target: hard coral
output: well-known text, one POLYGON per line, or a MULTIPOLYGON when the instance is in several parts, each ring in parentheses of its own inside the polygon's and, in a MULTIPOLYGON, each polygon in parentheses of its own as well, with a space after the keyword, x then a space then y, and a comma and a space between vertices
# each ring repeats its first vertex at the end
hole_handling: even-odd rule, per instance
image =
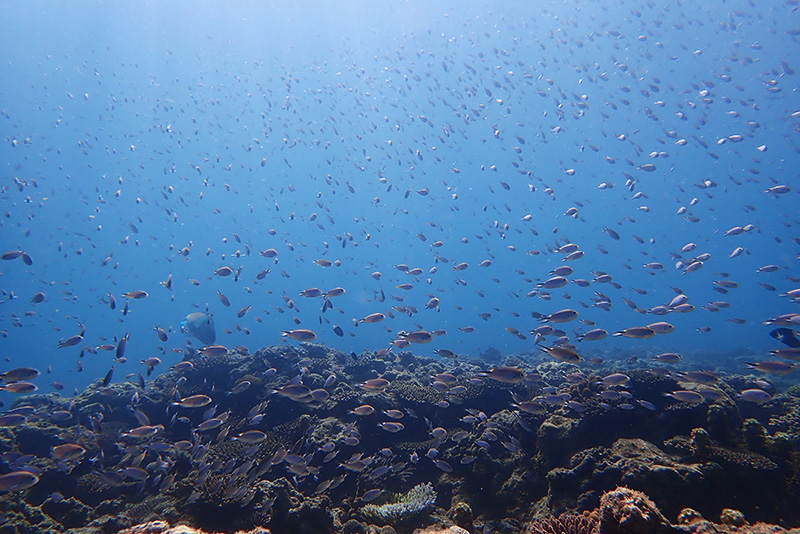
POLYGON ((430 483, 416 485, 405 494, 398 497, 396 501, 378 506, 370 503, 362 508, 361 513, 367 518, 373 521, 383 524, 396 524, 419 515, 427 511, 433 507, 437 498, 437 494, 430 483))
POLYGON ((718 462, 725 466, 747 470, 758 471, 774 471, 778 469, 778 465, 768 458, 758 453, 747 450, 732 450, 718 446, 713 442, 705 429, 695 427, 692 431, 690 440, 678 435, 665 441, 665 446, 677 449, 690 455, 689 457, 698 460, 708 460, 718 462))
POLYGON ((548 518, 536 521, 530 524, 526 534, 596 534, 599 520, 597 513, 585 513, 581 515, 563 514, 558 517, 548 518))
POLYGON ((468 531, 474 530, 472 510, 468 504, 464 502, 459 502, 452 507, 450 514, 451 518, 456 525, 468 531))
POLYGON ((444 528, 432 527, 417 531, 415 531, 415 534, 470 534, 467 530, 457 526, 449 526, 451 527, 444 528))
POLYGON ((726 525, 730 525, 738 527, 741 527, 747 524, 744 514, 740 511, 727 508, 722 510, 720 517, 720 523, 726 525))
POLYGON ((424 385, 417 380, 397 380, 392 383, 392 390, 397 397, 403 401, 411 403, 415 403, 415 407, 418 405, 432 405, 444 399, 445 395, 437 391, 428 385, 424 385))
POLYGON ((768 427, 773 436, 777 432, 784 432, 794 445, 800 444, 800 399, 793 399, 784 404, 784 413, 773 415, 769 418, 768 427))
POLYGON ((601 498, 599 507, 590 513, 585 511, 582 515, 563 514, 557 518, 553 517, 533 522, 528 527, 527 534, 658 534, 674 532, 673 528, 656 506, 645 494, 625 487, 618 487, 614 490, 604 493, 601 498))
POLYGON ((549 507, 557 513, 573 508, 590 509, 598 505, 601 492, 620 486, 630 486, 644 491, 659 501, 674 505, 678 502, 689 501, 702 495, 695 489, 702 486, 705 475, 698 464, 687 464, 678 462, 653 444, 644 440, 620 438, 610 447, 597 447, 576 453, 571 459, 569 468, 556 467, 547 473, 549 507))
MULTIPOLYGON (((153 521, 119 531, 117 534, 206 534, 204 530, 197 529, 183 525, 177 525, 171 528, 168 522, 162 521, 153 521)), ((254 529, 246 532, 246 534, 271 534, 268 529, 258 527, 254 529)), ((245 531, 237 531, 237 534, 245 534, 245 531)))
POLYGON ((93 510, 80 501, 73 498, 62 498, 50 497, 42 503, 40 508, 43 512, 66 528, 76 528, 87 524, 94 516, 93 510))
POLYGON ((622 486, 612 491, 606 492, 601 498, 601 504, 599 509, 600 519, 600 527, 598 531, 604 534, 626 533, 637 534, 668 532, 672 531, 672 527, 653 502, 643 493, 622 486))

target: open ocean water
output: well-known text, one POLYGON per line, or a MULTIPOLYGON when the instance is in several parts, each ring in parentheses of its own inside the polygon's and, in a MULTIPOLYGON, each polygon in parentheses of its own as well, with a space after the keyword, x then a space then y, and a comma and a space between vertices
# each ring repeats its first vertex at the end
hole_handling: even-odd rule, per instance
POLYGON ((628 485, 649 494, 671 522, 696 497, 698 509, 716 522, 722 508, 737 508, 755 519, 797 527, 800 515, 787 504, 800 495, 800 412, 796 362, 800 361, 800 209, 800 96, 798 90, 800 19, 797 1, 568 2, 5 2, 0 5, 1 222, 0 303, 0 504, 2 532, 62 531, 84 527, 111 532, 157 518, 223 532, 262 526, 278 531, 326 532, 384 523, 401 532, 453 522, 471 532, 523 532, 531 518, 598 507, 604 478, 587 476, 583 487, 553 486, 554 470, 574 467, 576 453, 637 438, 667 451, 677 480, 690 480, 681 465, 708 471, 683 498, 654 497, 655 482, 629 478, 628 485), (720 459, 702 447, 702 431, 727 455, 758 455, 767 475, 733 471, 728 482, 759 480, 774 493, 717 494, 720 459), (432 500, 402 520, 364 507, 389 506, 427 482, 432 500), (604 432, 582 432, 556 455, 544 429, 568 419, 604 432), (472 507, 467 527, 456 504, 472 507))

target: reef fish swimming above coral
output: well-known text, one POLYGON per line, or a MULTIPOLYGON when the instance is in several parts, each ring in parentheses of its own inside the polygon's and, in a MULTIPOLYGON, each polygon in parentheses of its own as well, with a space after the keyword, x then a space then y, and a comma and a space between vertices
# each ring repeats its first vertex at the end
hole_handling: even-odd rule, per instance
POLYGON ((800 392, 800 238, 797 229, 800 112, 794 58, 800 57, 796 2, 642 3, 452 1, 298 3, 194 4, 179 0, 152 10, 122 3, 4 7, 2 86, 0 314, 0 532, 93 532, 179 528, 316 533, 449 531, 523 533, 551 528, 606 529, 619 487, 631 488, 626 502, 668 529, 743 527, 762 521, 788 528, 800 526, 800 392))

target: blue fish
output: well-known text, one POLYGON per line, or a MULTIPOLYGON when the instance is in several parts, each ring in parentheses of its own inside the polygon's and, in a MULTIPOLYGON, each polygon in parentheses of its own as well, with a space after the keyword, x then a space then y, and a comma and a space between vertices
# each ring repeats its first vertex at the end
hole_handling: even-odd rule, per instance
POLYGON ((196 338, 206 345, 210 345, 214 344, 216 339, 214 322, 211 315, 201 312, 189 313, 181 323, 181 332, 189 334, 196 338))
POLYGON ((779 328, 770 332, 770 336, 780 341, 786 345, 793 348, 800 348, 800 339, 793 330, 786 328, 779 328))

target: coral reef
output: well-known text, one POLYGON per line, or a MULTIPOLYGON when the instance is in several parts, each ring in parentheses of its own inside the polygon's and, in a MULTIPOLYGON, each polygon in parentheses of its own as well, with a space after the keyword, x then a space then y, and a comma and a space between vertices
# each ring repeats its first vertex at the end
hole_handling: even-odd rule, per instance
POLYGON ((768 424, 769 431, 774 434, 779 432, 783 434, 792 442, 794 446, 800 445, 800 398, 794 397, 784 403, 782 412, 771 415, 768 424))
POLYGON ((585 512, 581 515, 567 514, 535 520, 527 525, 526 534, 685 534, 694 533, 717 534, 800 534, 800 529, 787 530, 778 526, 761 523, 749 525, 740 511, 729 509, 723 509, 719 525, 706 520, 697 512, 691 509, 683 509, 678 517, 677 524, 671 524, 649 497, 643 493, 624 487, 619 487, 602 495, 599 506, 590 512, 585 512))
POLYGON ((270 346, 249 354, 243 349, 216 356, 185 355, 186 366, 141 383, 137 380, 104 386, 98 381, 72 400, 56 394, 23 396, 17 403, 25 419, 0 429, 0 474, 27 469, 37 474, 38 483, 27 489, 0 494, 1 532, 75 532, 90 534, 114 532, 160 519, 146 528, 196 528, 211 532, 251 531, 258 528, 309 534, 402 534, 423 528, 447 532, 591 532, 603 521, 618 528, 663 528, 664 519, 690 507, 706 517, 719 517, 724 528, 780 517, 788 524, 800 524, 800 454, 794 437, 798 399, 777 394, 769 407, 740 406, 726 377, 715 384, 716 400, 695 405, 667 400, 663 394, 683 387, 672 377, 631 367, 625 388, 603 386, 601 375, 534 355, 516 355, 497 363, 529 369, 530 381, 509 384, 481 376, 486 367, 467 360, 445 361, 412 354, 345 354, 316 344, 270 346), (73 458, 52 458, 54 449, 72 443, 82 452, 73 458), (178 406, 177 398, 212 401, 196 408, 178 406), (384 388, 364 388, 363 382, 378 378, 386 381, 384 388), (661 516, 641 494, 660 504, 661 516), (303 368, 302 384, 297 383, 298 364, 303 368), (619 486, 629 487, 634 493, 617 492, 619 486))
POLYGON ((402 522, 412 520, 417 516, 431 510, 436 502, 437 494, 430 483, 416 485, 404 494, 396 496, 394 500, 383 505, 368 504, 363 507, 360 512, 366 518, 377 523, 395 525, 402 522))
POLYGON ((451 506, 449 515, 456 526, 460 527, 469 532, 474 530, 473 516, 471 508, 469 505, 463 502, 458 502, 451 506))
MULTIPOLYGON (((206 534, 205 531, 184 525, 178 525, 171 527, 166 521, 153 521, 125 529, 118 532, 118 534, 206 534)), ((236 531, 236 534, 270 534, 270 530, 259 527, 246 531, 236 531)))
POLYGON ((701 496, 706 476, 699 464, 683 464, 672 459, 663 451, 651 443, 640 439, 619 439, 610 448, 598 447, 576 453, 570 461, 571 468, 555 468, 547 474, 549 486, 548 499, 549 509, 564 510, 576 507, 589 508, 599 505, 600 493, 620 485, 635 487, 659 500, 692 502, 701 496), (682 497, 674 497, 676 492, 682 497))
POLYGON ((466 529, 456 526, 450 526, 445 528, 436 527, 432 527, 419 530, 414 533, 416 534, 471 534, 466 529))
POLYGON ((599 521, 597 514, 586 512, 584 514, 578 515, 565 513, 557 517, 542 519, 529 524, 526 534, 595 534, 599 521))
POLYGON ((800 534, 800 529, 796 528, 788 529, 779 526, 758 522, 750 525, 739 510, 725 509, 721 512, 719 524, 705 519, 699 512, 687 507, 679 513, 676 524, 672 528, 676 534, 688 533, 731 534, 800 534))
POLYGON ((602 496, 600 502, 598 531, 607 534, 641 534, 650 533, 654 534, 665 533, 671 531, 671 526, 650 498, 643 493, 622 487, 606 493, 602 496))
POLYGON ((675 531, 668 521, 649 498, 643 493, 624 487, 619 487, 604 493, 600 499, 599 507, 592 511, 579 515, 563 514, 557 518, 553 517, 534 521, 528 527, 526 534, 667 534, 675 531))

